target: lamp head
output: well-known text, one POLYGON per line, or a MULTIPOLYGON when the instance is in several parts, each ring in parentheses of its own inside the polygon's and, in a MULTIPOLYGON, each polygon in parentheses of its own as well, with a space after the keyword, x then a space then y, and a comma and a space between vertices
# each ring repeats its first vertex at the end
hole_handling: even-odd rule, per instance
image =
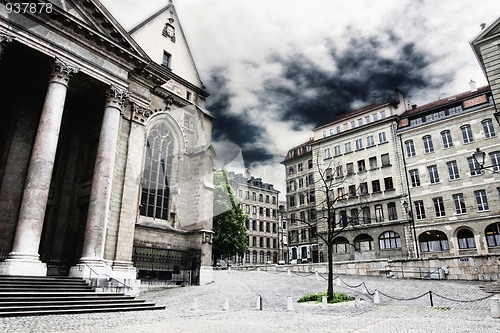
POLYGON ((481 148, 476 148, 476 150, 473 154, 473 157, 478 164, 481 168, 484 166, 486 153, 485 153, 479 149, 481 148))

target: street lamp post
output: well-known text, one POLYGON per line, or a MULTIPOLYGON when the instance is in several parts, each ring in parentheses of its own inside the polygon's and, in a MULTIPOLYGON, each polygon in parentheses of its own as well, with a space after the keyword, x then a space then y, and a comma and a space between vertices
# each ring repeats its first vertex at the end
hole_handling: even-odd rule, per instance
POLYGON ((416 236, 416 232, 415 223, 411 209, 409 209, 409 205, 407 201, 406 200, 403 202, 403 206, 409 219, 409 221, 412 225, 414 242, 415 252, 417 258, 421 257, 420 256, 419 253, 417 237, 416 236))
POLYGON ((479 166, 482 173, 484 173, 484 170, 487 170, 493 173, 500 173, 500 165, 494 165, 486 166, 485 163, 486 153, 480 150, 480 148, 476 148, 476 150, 472 155, 472 156, 475 161, 479 166))

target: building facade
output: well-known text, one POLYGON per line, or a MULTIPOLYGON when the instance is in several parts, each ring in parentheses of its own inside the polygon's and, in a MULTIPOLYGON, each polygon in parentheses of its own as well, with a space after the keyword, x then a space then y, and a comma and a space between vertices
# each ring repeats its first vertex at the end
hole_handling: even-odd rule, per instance
POLYGON ((278 211, 278 236, 279 248, 280 250, 278 256, 278 264, 285 264, 289 262, 289 244, 288 240, 289 236, 289 225, 288 214, 286 208, 286 201, 280 201, 278 211))
POLYGON ((398 132, 404 151, 405 167, 412 204, 412 210, 418 243, 420 257, 472 255, 500 252, 499 231, 500 209, 500 155, 499 124, 493 115, 495 111, 491 91, 488 86, 476 89, 473 82, 469 91, 414 108, 401 115, 400 126, 398 132), (481 169, 472 155, 479 148, 486 153, 486 163, 493 166, 491 171, 481 169))
POLYGON ((325 259, 319 255, 319 244, 316 232, 317 228, 315 192, 314 169, 314 164, 312 156, 312 140, 311 140, 289 150, 282 163, 285 167, 286 175, 286 208, 289 219, 288 242, 288 257, 290 261, 294 263, 311 262, 316 263, 325 259))
MULTIPOLYGON (((500 115, 498 107, 500 100, 500 18, 489 26, 482 25, 482 30, 470 43, 490 85, 476 89, 473 80, 469 91, 432 102, 423 106, 409 105, 402 97, 375 104, 349 113, 313 130, 313 138, 307 144, 310 148, 304 156, 305 144, 291 149, 285 158, 287 186, 287 208, 291 217, 304 222, 304 216, 296 218, 301 211, 297 204, 297 169, 299 164, 311 160, 312 171, 310 176, 315 184, 314 204, 306 209, 315 208, 315 222, 307 221, 306 226, 314 225, 314 232, 325 234, 325 203, 327 198, 334 199, 336 225, 342 229, 334 243, 334 260, 355 261, 377 259, 411 259, 394 261, 417 266, 435 258, 446 258, 452 266, 461 269, 467 277, 487 274, 488 268, 474 269, 474 259, 490 261, 500 252, 500 115)), ((324 258, 325 245, 318 241, 319 259, 324 258)))
MULTIPOLYGON (((314 175, 316 182, 316 208, 318 217, 318 232, 325 233, 328 227, 326 223, 327 211, 326 204, 328 195, 334 204, 336 228, 342 230, 334 240, 334 255, 336 261, 408 258, 415 256, 411 222, 405 209, 405 202, 409 201, 404 174, 400 171, 404 168, 400 152, 400 144, 396 135, 398 116, 406 110, 406 102, 397 90, 394 98, 389 98, 339 117, 332 122, 313 129, 312 157, 315 164, 314 175)), ((320 251, 326 259, 326 245, 320 245, 320 251)))
POLYGON ((248 237, 248 249, 243 257, 235 257, 233 261, 238 264, 255 264, 278 263, 282 249, 282 239, 280 240, 283 234, 280 228, 280 223, 278 200, 279 191, 274 188, 273 184, 263 182, 261 178, 255 178, 247 173, 244 175, 240 173, 229 172, 229 181, 237 196, 240 200, 244 211, 247 216, 246 225, 248 237))
POLYGON ((23 14, 13 12, 8 1, 0 1, 0 65, 2 74, 0 92, 6 102, 2 108, 3 120, 0 125, 0 223, 1 275, 69 275, 106 281, 106 275, 133 285, 138 277, 198 283, 210 278, 213 187, 212 183, 213 155, 210 143, 212 115, 203 108, 208 94, 198 76, 172 2, 128 34, 98 0, 87 1, 52 1, 23 14), (162 61, 167 54, 171 62, 162 61))

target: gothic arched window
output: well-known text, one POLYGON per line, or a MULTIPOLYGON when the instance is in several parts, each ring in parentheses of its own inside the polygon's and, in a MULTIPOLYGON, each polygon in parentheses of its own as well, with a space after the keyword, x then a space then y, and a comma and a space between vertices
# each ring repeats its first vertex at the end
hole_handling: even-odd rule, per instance
POLYGON ((170 185, 173 156, 173 139, 165 123, 159 123, 151 128, 147 139, 146 152, 141 189, 141 199, 140 214, 146 216, 159 219, 168 220, 170 192, 170 185))

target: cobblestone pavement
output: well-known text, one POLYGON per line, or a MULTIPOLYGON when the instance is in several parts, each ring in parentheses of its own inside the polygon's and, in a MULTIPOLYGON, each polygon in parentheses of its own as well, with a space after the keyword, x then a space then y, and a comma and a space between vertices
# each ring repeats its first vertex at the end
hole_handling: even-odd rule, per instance
POLYGON ((326 281, 321 275, 231 270, 233 271, 215 271, 216 281, 210 285, 173 288, 143 292, 139 297, 166 305, 166 310, 151 311, 30 317, 17 317, 0 318, 0 332, 46 332, 115 333, 158 332, 174 333, 249 332, 440 332, 500 332, 500 319, 491 319, 489 299, 471 302, 464 301, 481 299, 490 296, 477 288, 484 283, 452 281, 428 281, 359 276, 342 276, 337 280, 336 291, 345 292, 351 295, 360 294, 361 305, 356 307, 354 301, 329 306, 324 310, 319 304, 300 304, 295 302, 301 296, 326 290, 326 281), (373 293, 376 288, 380 291, 380 304, 373 304, 373 293), (263 297, 263 311, 256 309, 258 295, 263 297), (288 295, 293 298, 293 310, 287 310, 288 295), (434 307, 430 307, 429 291, 433 292, 434 307), (226 299, 230 308, 223 310, 226 299), (413 300, 399 300, 423 296, 413 300), (364 282, 360 287, 353 287, 364 282))

